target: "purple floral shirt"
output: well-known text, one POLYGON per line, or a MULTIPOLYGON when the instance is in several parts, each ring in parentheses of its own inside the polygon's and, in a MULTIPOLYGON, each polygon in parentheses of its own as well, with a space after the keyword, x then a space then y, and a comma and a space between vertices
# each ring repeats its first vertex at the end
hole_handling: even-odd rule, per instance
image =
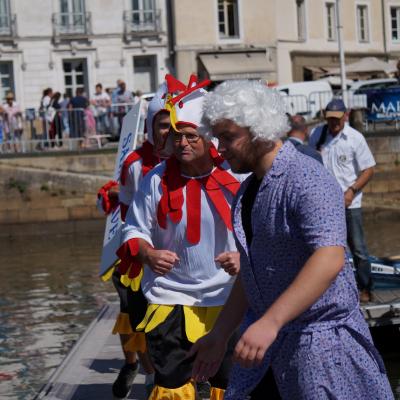
MULTIPOLYGON (((236 242, 241 255, 241 277, 249 304, 249 308, 241 327, 242 332, 259 319, 293 281, 308 259, 318 248, 330 246, 346 246, 346 230, 343 192, 333 176, 317 161, 297 151, 290 142, 286 142, 279 151, 270 170, 263 178, 252 209, 251 220, 253 239, 248 248, 242 222, 242 197, 250 181, 250 177, 243 183, 233 205, 233 223, 236 242)), ((369 399, 393 399, 381 357, 373 345, 366 323, 359 309, 358 294, 353 271, 346 256, 343 268, 326 292, 305 312, 281 329, 277 338, 267 352, 261 366, 247 369, 234 364, 225 396, 225 400, 243 400, 263 377, 267 368, 271 365, 283 399, 297 399, 318 400, 332 398, 359 400, 369 399)))
MULTIPOLYGON (((286 142, 277 155, 271 169, 263 179, 252 210, 252 219, 253 241, 248 249, 241 219, 241 198, 247 186, 248 180, 244 182, 236 198, 233 214, 234 228, 237 244, 241 254, 241 277, 245 287, 251 309, 257 319, 263 315, 266 310, 292 282, 307 260, 317 248, 329 246, 346 246, 346 231, 343 193, 334 178, 321 164, 297 151, 292 144, 286 142)), ((305 330, 332 324, 336 324, 337 320, 344 318, 358 306, 358 295, 353 272, 347 257, 344 267, 330 287, 314 305, 284 329, 305 330)))

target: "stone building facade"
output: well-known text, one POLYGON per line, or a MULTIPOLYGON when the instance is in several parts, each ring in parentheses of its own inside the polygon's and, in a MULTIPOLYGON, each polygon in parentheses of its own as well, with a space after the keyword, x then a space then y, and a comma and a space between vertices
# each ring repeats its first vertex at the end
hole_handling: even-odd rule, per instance
MULTIPOLYGON (((187 0, 183 1, 171 0, 174 31, 171 37, 173 51, 172 56, 179 77, 184 77, 194 71, 216 80, 252 77, 262 78, 274 83, 282 84, 316 78, 322 72, 321 68, 339 66, 338 47, 336 31, 336 0, 201 0, 187 0)), ((341 0, 341 16, 346 62, 356 61, 363 57, 372 56, 382 59, 397 59, 400 55, 400 0, 341 0)))
MULTIPOLYGON (((129 89, 153 92, 167 72, 173 71, 184 82, 192 72, 217 81, 236 78, 257 78, 280 84, 317 78, 325 68, 339 65, 336 31, 336 17, 335 0, 87 0, 0 0, 0 99, 4 98, 6 92, 12 90, 23 108, 38 107, 43 89, 50 87, 63 93, 73 93, 77 87, 83 87, 89 96, 93 93, 95 84, 101 82, 104 87, 115 87, 117 78, 125 80, 129 89)), ((341 0, 341 11, 346 62, 352 62, 368 55, 383 59, 397 59, 400 55, 400 0, 341 0)))
POLYGON ((2 100, 7 91, 14 91, 17 102, 24 108, 38 108, 43 89, 50 87, 62 93, 74 93, 77 87, 83 87, 89 96, 93 94, 96 83, 101 82, 104 88, 115 88, 117 79, 125 80, 128 89, 146 92, 154 92, 168 70, 168 60, 169 56, 165 0, 0 0, 0 96, 2 100))

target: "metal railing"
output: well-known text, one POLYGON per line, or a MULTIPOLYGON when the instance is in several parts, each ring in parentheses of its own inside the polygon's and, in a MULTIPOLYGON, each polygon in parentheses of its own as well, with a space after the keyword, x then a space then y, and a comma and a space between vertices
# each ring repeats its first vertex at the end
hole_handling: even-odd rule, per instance
MULTIPOLYGON (((118 141, 123 119, 127 112, 133 107, 134 103, 117 103, 110 106, 106 110, 92 106, 85 109, 80 108, 72 109, 57 109, 49 108, 44 110, 26 109, 18 125, 9 123, 6 114, 0 114, 0 154, 23 152, 37 152, 49 150, 62 150, 69 151, 84 148, 101 148, 111 140, 118 141)), ((144 127, 144 115, 141 126, 144 127)))
POLYGON ((330 101, 334 98, 338 98, 343 100, 348 110, 351 110, 354 116, 354 112, 358 112, 357 120, 362 125, 362 129, 368 131, 372 124, 374 131, 376 128, 376 124, 382 122, 388 124, 392 124, 395 129, 400 125, 400 91, 399 94, 399 110, 393 110, 389 108, 389 113, 385 108, 384 113, 382 110, 376 110, 377 107, 372 104, 368 93, 349 91, 342 92, 322 91, 320 92, 311 92, 308 96, 302 95, 290 95, 282 94, 286 106, 286 110, 290 115, 298 114, 302 115, 308 120, 323 118, 323 112, 330 101), (375 114, 379 111, 379 119, 375 114))
POLYGON ((53 13, 52 17, 53 31, 53 36, 57 38, 61 36, 86 36, 91 34, 91 12, 86 12, 74 13, 53 13))
POLYGON ((133 33, 139 34, 141 33, 146 34, 153 33, 157 33, 161 31, 161 10, 157 9, 149 9, 147 10, 134 10, 124 11, 123 20, 124 18, 124 29, 125 35, 129 36, 133 33))

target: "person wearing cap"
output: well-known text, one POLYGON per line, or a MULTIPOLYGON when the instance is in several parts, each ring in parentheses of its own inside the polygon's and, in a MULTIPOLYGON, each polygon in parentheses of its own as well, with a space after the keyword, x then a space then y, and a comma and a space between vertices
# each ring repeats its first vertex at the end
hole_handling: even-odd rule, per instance
MULTIPOLYGON (((208 82, 189 84, 187 90, 167 101, 167 107, 170 111, 171 127, 173 142, 173 156, 156 167, 144 178, 128 212, 124 229, 124 242, 117 253, 124 264, 130 264, 137 274, 143 274, 141 284, 142 290, 149 304, 146 314, 136 329, 145 331, 148 350, 155 369, 155 385, 150 400, 195 400, 196 389, 191 377, 192 358, 188 355, 193 342, 206 333, 212 326, 229 293, 239 268, 239 261, 231 230, 230 206, 241 183, 231 174, 226 163, 219 155, 206 133, 197 131, 202 115, 202 105, 206 92, 203 88, 208 82)), ((227 382, 230 360, 228 352, 223 365, 211 381, 211 399, 221 399, 227 382)))
POLYGON ((240 254, 240 273, 228 299, 211 332, 196 343, 191 350, 196 356, 192 376, 201 380, 213 375, 219 366, 230 337, 240 324, 241 336, 235 348, 234 358, 237 362, 233 366, 224 400, 244 400, 263 377, 271 366, 282 400, 300 399, 315 400, 342 399, 393 399, 383 362, 372 341, 367 324, 359 307, 357 288, 350 263, 345 253, 346 241, 345 213, 342 190, 332 175, 319 163, 301 153, 287 140, 283 145, 280 139, 288 130, 284 101, 277 91, 267 88, 263 83, 254 81, 227 81, 218 86, 206 98, 204 108, 204 129, 209 129, 218 141, 220 154, 228 160, 233 172, 253 172, 241 186, 232 208, 232 219, 236 243, 240 254))
POLYGON ((367 302, 371 300, 371 290, 372 286, 370 262, 364 236, 362 218, 362 190, 372 178, 374 172, 375 160, 363 135, 347 124, 347 110, 342 100, 334 99, 326 106, 325 114, 326 124, 315 128, 310 137, 309 145, 321 152, 324 165, 336 179, 344 192, 348 244, 352 255, 361 302, 367 302))
MULTIPOLYGON (((110 181, 99 190, 98 197, 98 203, 106 216, 120 205, 121 219, 125 221, 127 210, 137 192, 141 179, 160 162, 160 158, 167 158, 169 154, 166 141, 170 126, 169 112, 165 107, 165 103, 168 93, 175 93, 186 89, 185 85, 168 74, 165 81, 160 87, 149 105, 146 122, 147 128, 147 139, 139 149, 135 149, 127 155, 122 165, 119 183, 110 181)), ((153 369, 146 353, 146 347, 144 335, 140 332, 136 332, 130 322, 130 318, 146 309, 147 304, 139 288, 141 276, 132 277, 129 269, 124 270, 120 263, 116 268, 112 268, 101 278, 105 281, 111 278, 120 298, 120 311, 113 329, 113 334, 119 334, 126 361, 112 387, 115 398, 125 398, 129 393, 134 379, 139 368, 136 358, 137 352, 146 375, 146 384, 151 385, 153 369)))

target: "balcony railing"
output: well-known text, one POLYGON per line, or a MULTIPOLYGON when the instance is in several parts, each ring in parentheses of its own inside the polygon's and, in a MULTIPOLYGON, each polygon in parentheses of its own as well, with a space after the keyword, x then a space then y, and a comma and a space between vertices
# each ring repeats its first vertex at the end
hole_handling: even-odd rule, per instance
POLYGON ((0 40, 9 37, 13 38, 16 37, 17 33, 16 24, 16 16, 14 13, 13 15, 9 14, 0 14, 0 40))
POLYGON ((156 34, 160 33, 161 29, 160 17, 161 15, 161 10, 157 9, 150 9, 148 10, 130 10, 124 12, 124 28, 125 34, 128 39, 133 35, 147 35, 156 34))
POLYGON ((70 13, 54 13, 52 18, 53 28, 53 35, 56 41, 63 37, 83 37, 91 35, 91 12, 79 13, 70 13))

